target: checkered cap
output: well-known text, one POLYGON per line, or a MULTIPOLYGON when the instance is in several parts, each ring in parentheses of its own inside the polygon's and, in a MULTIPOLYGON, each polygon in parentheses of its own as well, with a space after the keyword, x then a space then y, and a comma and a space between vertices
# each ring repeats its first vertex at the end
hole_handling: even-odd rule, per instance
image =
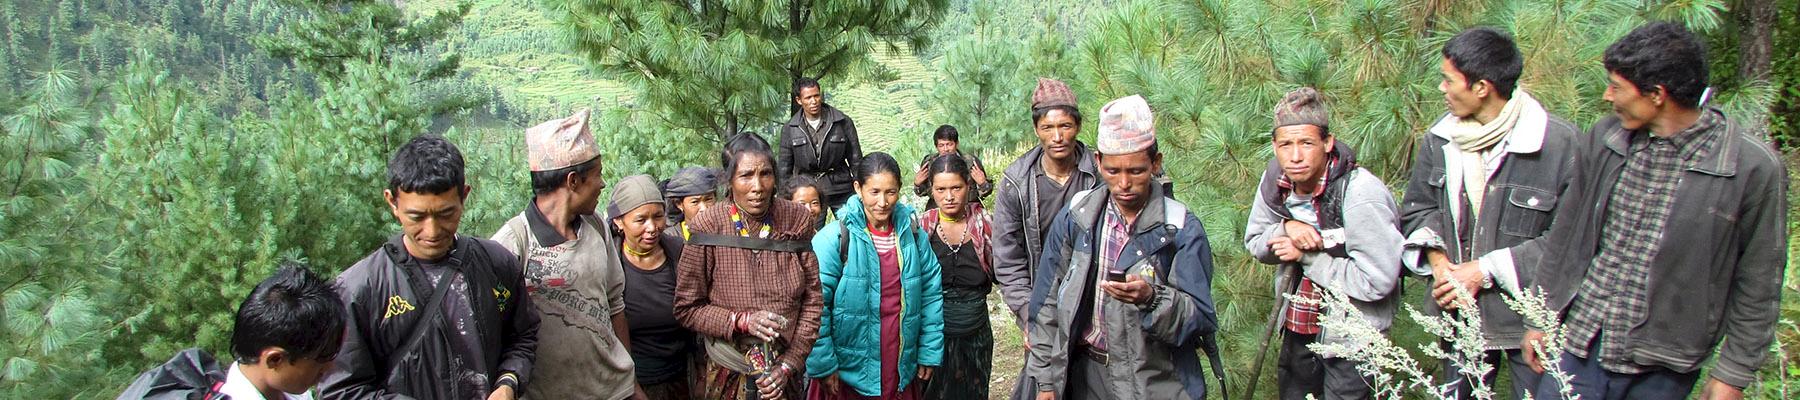
POLYGON ((1112 155, 1130 154, 1146 150, 1156 142, 1153 115, 1149 105, 1141 96, 1134 95, 1109 102, 1102 108, 1097 138, 1097 149, 1101 154, 1112 155))
POLYGON ((1058 80, 1040 77, 1032 98, 1032 109, 1037 109, 1056 106, 1063 106, 1076 107, 1077 103, 1075 95, 1068 85, 1058 80))
POLYGON ((527 155, 530 171, 551 171, 582 164, 599 156, 600 152, 595 139, 588 127, 589 109, 584 108, 565 118, 548 121, 527 129, 526 133, 527 155))

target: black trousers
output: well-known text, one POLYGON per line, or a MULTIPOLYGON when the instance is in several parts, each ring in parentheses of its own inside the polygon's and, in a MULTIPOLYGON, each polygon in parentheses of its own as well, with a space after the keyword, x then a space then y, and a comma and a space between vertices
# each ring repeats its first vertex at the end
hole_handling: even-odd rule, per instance
POLYGON ((1282 346, 1278 361, 1278 384, 1281 400, 1304 400, 1310 395, 1317 399, 1337 400, 1360 399, 1370 399, 1372 388, 1356 369, 1357 363, 1343 358, 1324 358, 1305 346, 1317 342, 1318 334, 1299 334, 1283 329, 1282 346))

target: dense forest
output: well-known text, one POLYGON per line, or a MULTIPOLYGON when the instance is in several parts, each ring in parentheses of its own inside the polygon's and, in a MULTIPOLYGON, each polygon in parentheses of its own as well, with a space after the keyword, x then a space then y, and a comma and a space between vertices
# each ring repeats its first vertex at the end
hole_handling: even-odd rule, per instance
MULTIPOLYGON (((1242 396, 1273 298, 1270 269, 1247 258, 1240 241, 1256 179, 1268 157, 1269 110, 1284 92, 1299 86, 1317 86, 1331 101, 1337 133, 1394 190, 1402 189, 1419 133, 1443 113, 1437 68, 1442 41, 1467 26, 1497 26, 1515 35, 1527 59, 1522 84, 1552 111, 1584 127, 1611 111, 1601 99, 1605 76, 1598 59, 1607 44, 1647 20, 1677 20, 1708 39, 1717 107, 1761 127, 1794 166, 1800 155, 1800 46, 1800 0, 1183 0, 644 1, 640 0, 9 0, 0 3, 0 392, 2 398, 112 398, 138 372, 189 346, 224 353, 236 303, 282 260, 301 260, 330 275, 342 270, 398 230, 380 197, 386 157, 415 134, 442 133, 463 148, 475 190, 461 232, 486 237, 528 200, 522 129, 585 106, 595 109, 607 180, 644 172, 663 177, 682 166, 714 164, 720 136, 745 131, 769 135, 792 112, 787 83, 799 76, 823 77, 827 101, 856 119, 865 148, 912 161, 932 150, 927 136, 940 123, 960 127, 965 145, 997 168, 1033 146, 1027 103, 1037 76, 1058 77, 1072 84, 1085 111, 1114 98, 1142 93, 1154 108, 1178 197, 1202 216, 1220 267, 1215 283, 1231 390, 1242 396)), ((1775 399, 1800 387, 1800 328, 1788 322, 1753 395, 1775 399)), ((996 388, 1007 387, 1021 357, 1017 332, 997 332, 996 388)), ((1792 261, 1800 239, 1791 239, 1783 319, 1800 322, 1800 280, 1792 261)), ((1407 321, 1396 323, 1394 340, 1411 348, 1432 340, 1407 321)), ((1273 369, 1261 373, 1262 399, 1273 386, 1273 369)), ((1408 301, 1417 304, 1422 285, 1406 285, 1408 301)))

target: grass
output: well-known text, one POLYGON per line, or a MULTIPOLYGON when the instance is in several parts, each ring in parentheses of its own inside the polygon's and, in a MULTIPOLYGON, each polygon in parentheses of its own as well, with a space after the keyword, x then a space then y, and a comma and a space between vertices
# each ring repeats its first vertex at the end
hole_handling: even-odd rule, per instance
POLYGON ((1010 311, 997 290, 988 297, 990 316, 990 323, 993 330, 994 344, 992 374, 990 381, 990 399, 1010 399, 1012 390, 1023 367, 1026 355, 1025 341, 1010 311))

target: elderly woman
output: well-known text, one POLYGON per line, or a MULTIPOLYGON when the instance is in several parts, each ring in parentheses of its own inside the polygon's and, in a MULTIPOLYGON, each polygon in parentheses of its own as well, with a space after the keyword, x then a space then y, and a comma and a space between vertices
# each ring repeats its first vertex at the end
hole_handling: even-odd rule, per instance
POLYGON ((931 380, 934 367, 942 365, 943 337, 939 264, 925 232, 915 226, 913 209, 898 202, 901 190, 899 167, 891 156, 879 152, 870 154, 854 170, 854 194, 840 211, 838 223, 827 225, 811 242, 818 255, 825 306, 820 331, 807 365, 809 376, 819 379, 812 387, 817 397, 851 399, 918 399, 922 382, 931 380))
POLYGON ((687 167, 681 169, 672 177, 661 184, 663 195, 672 209, 668 209, 670 225, 664 234, 686 241, 691 232, 685 219, 702 213, 714 204, 719 186, 717 175, 711 168, 701 167, 687 167))
POLYGON ((931 248, 942 270, 944 337, 944 364, 936 379, 926 382, 923 394, 925 399, 942 399, 987 398, 992 367, 993 337, 989 321, 986 297, 995 286, 988 248, 991 231, 991 218, 981 209, 978 198, 969 194, 978 189, 970 166, 962 157, 937 157, 926 166, 928 192, 938 207, 921 214, 915 223, 929 236, 931 248))
POLYGON ((607 211, 613 232, 621 244, 616 253, 622 264, 625 278, 625 316, 629 324, 628 348, 634 362, 639 394, 650 400, 691 399, 690 361, 695 354, 694 334, 676 320, 673 307, 676 284, 676 263, 680 258, 683 242, 679 237, 663 234, 667 223, 664 203, 657 183, 648 175, 635 175, 619 181, 614 187, 607 211))
POLYGON ((731 400, 798 397, 798 379, 818 331, 822 304, 817 261, 804 240, 814 233, 806 209, 799 204, 775 198, 775 159, 765 141, 753 134, 739 134, 728 142, 722 157, 730 194, 724 203, 689 217, 691 236, 679 262, 674 309, 677 320, 701 336, 706 357, 698 380, 702 398, 731 400))

